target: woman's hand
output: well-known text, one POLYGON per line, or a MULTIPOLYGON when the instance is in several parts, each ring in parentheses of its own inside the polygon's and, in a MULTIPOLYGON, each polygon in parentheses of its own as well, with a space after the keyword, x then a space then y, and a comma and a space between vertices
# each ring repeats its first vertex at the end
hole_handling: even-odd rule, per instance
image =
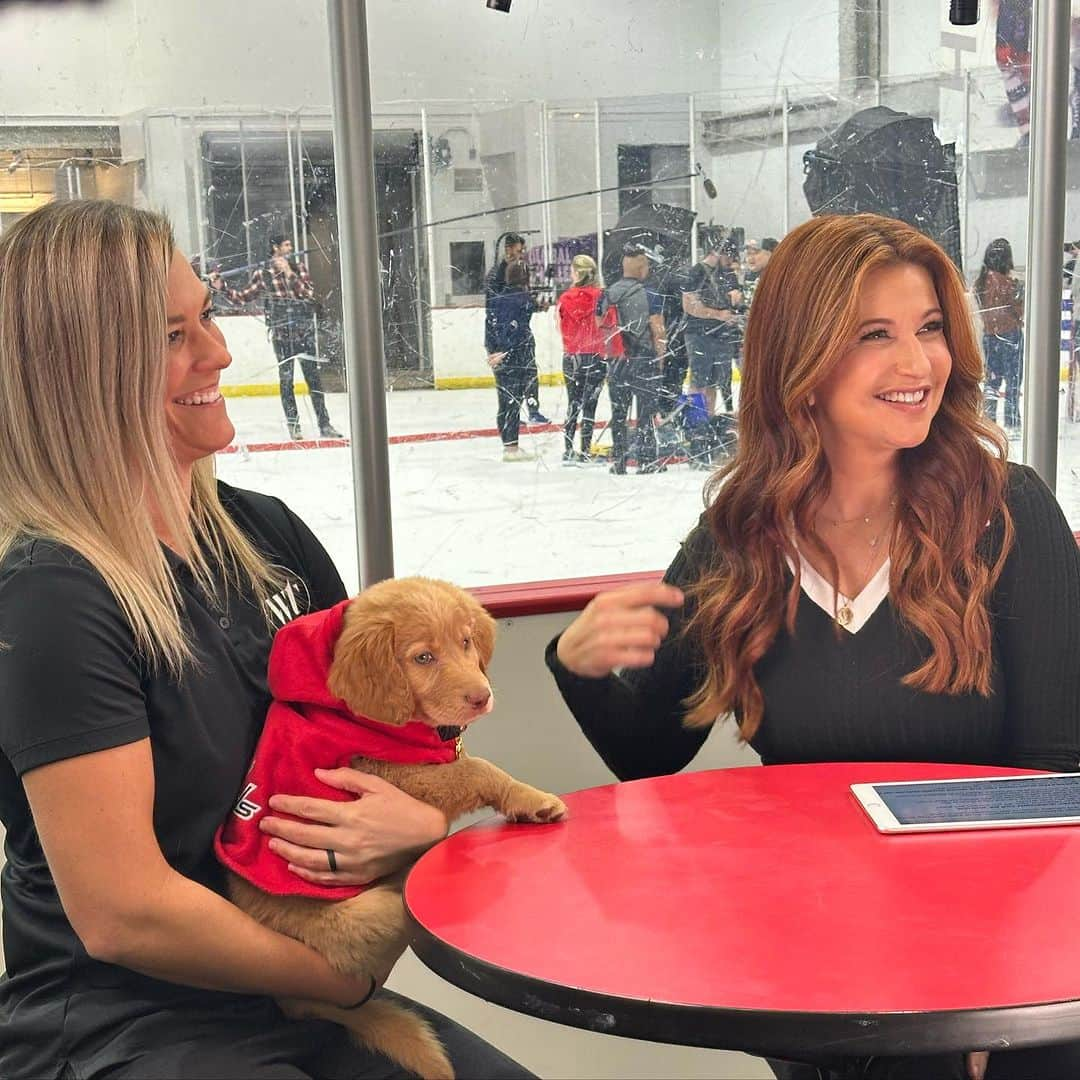
POLYGON ((606 676, 617 667, 647 667, 653 663, 656 651, 668 630, 668 621, 656 607, 677 607, 683 603, 683 594, 678 588, 664 584, 630 586, 597 595, 586 607, 582 613, 561 635, 555 652, 563 666, 576 675, 594 678, 606 676))
POLYGON ((277 794, 270 799, 270 808, 306 820, 300 822, 266 815, 259 827, 273 837, 269 848, 288 861, 290 870, 305 880, 320 885, 363 885, 399 870, 448 834, 448 822, 440 810, 416 799, 381 778, 348 767, 329 770, 315 769, 316 778, 329 786, 357 794, 355 801, 343 802, 277 794), (337 872, 330 870, 328 851, 333 851, 337 872))
POLYGON ((487 363, 493 370, 501 364, 505 358, 507 352, 498 352, 487 355, 487 363))
POLYGON ((983 1080, 987 1070, 988 1060, 990 1055, 988 1051, 976 1051, 967 1053, 965 1059, 967 1074, 969 1080, 983 1080))

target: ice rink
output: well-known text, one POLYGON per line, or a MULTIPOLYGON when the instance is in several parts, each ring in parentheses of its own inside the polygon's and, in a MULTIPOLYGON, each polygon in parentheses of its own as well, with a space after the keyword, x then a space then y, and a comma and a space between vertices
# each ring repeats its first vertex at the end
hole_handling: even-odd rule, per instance
MULTIPOLYGON (((664 474, 612 476, 605 465, 563 468, 561 432, 522 429, 521 446, 537 456, 535 460, 504 464, 495 428, 495 389, 398 391, 387 394, 396 573, 443 577, 467 586, 486 585, 665 568, 702 510, 705 473, 672 463, 664 474)), ((343 445, 311 445, 277 450, 258 447, 287 443, 282 409, 277 397, 237 397, 227 402, 237 432, 235 452, 218 455, 218 475, 233 484, 279 496, 303 517, 331 553, 350 591, 358 588, 350 449, 343 445)), ((1061 417, 1058 497, 1074 529, 1080 526, 1080 426, 1061 417)), ((562 387, 541 387, 541 408, 551 421, 561 423, 566 409, 562 387)), ((345 394, 329 394, 326 401, 335 426, 347 436, 349 423, 345 394)), ((317 431, 309 397, 298 398, 306 434, 317 431)), ((606 390, 597 413, 598 421, 609 418, 606 390)))
MULTIPOLYGON (((522 430, 521 447, 538 456, 529 462, 503 463, 500 440, 494 430, 496 400, 495 389, 399 391, 387 394, 396 573, 444 577, 466 586, 581 576, 665 567, 703 508, 702 487, 707 475, 680 463, 660 474, 612 476, 605 465, 562 467, 562 432, 522 430), (394 442, 401 436, 424 436, 417 441, 394 442)), ((237 452, 218 455, 218 474, 229 483, 279 496, 301 515, 330 551, 350 590, 358 586, 350 450, 342 445, 280 450, 244 450, 248 446, 286 440, 282 409, 276 397, 230 398, 227 406, 237 430, 237 452)), ((541 407, 552 422, 562 422, 566 397, 561 388, 541 387, 541 407)), ((347 402, 343 394, 330 394, 326 399, 333 423, 344 434, 348 433, 347 402)), ((317 431, 309 398, 298 400, 306 434, 317 431)), ((605 392, 598 411, 598 421, 609 417, 605 392)))

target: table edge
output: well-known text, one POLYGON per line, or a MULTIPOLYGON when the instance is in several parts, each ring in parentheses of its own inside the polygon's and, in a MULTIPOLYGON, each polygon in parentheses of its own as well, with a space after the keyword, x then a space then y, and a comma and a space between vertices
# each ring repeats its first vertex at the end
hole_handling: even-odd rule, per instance
POLYGON ((806 1060, 856 1055, 915 1055, 947 1053, 979 1048, 1000 1050, 1042 1046, 1077 1038, 1080 1033, 1080 999, 1000 1008, 898 1013, 832 1013, 755 1010, 665 1003, 626 998, 552 983, 503 968, 454 948, 421 925, 405 903, 413 951, 430 970, 455 986, 492 1003, 548 1021, 600 1033, 662 1043, 744 1052, 755 1055, 806 1060))

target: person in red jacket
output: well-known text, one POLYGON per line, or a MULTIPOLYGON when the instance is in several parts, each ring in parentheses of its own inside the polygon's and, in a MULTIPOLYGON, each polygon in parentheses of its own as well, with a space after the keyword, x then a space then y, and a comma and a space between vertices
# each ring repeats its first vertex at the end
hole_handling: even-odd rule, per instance
POLYGON ((587 255, 576 255, 571 264, 572 286, 558 298, 556 311, 564 348, 563 371, 567 393, 567 408, 564 429, 564 445, 563 464, 568 466, 578 465, 590 456, 596 408, 606 375, 604 340, 598 324, 597 307, 602 292, 597 283, 598 273, 596 261, 587 255), (579 412, 581 416, 581 452, 575 453, 573 443, 579 412))

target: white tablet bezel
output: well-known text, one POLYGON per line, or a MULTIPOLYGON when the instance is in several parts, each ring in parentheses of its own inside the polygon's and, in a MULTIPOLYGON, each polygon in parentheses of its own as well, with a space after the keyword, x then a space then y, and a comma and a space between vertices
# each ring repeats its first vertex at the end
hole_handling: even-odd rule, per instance
POLYGON ((889 834, 902 833, 1034 827, 1080 824, 1080 815, 1067 817, 1012 819, 998 819, 956 822, 901 823, 883 800, 877 788, 932 784, 978 783, 989 781, 1018 781, 1080 776, 1075 773, 1045 773, 1010 776, 988 776, 916 781, 883 781, 850 785, 850 790, 878 831, 889 834))

